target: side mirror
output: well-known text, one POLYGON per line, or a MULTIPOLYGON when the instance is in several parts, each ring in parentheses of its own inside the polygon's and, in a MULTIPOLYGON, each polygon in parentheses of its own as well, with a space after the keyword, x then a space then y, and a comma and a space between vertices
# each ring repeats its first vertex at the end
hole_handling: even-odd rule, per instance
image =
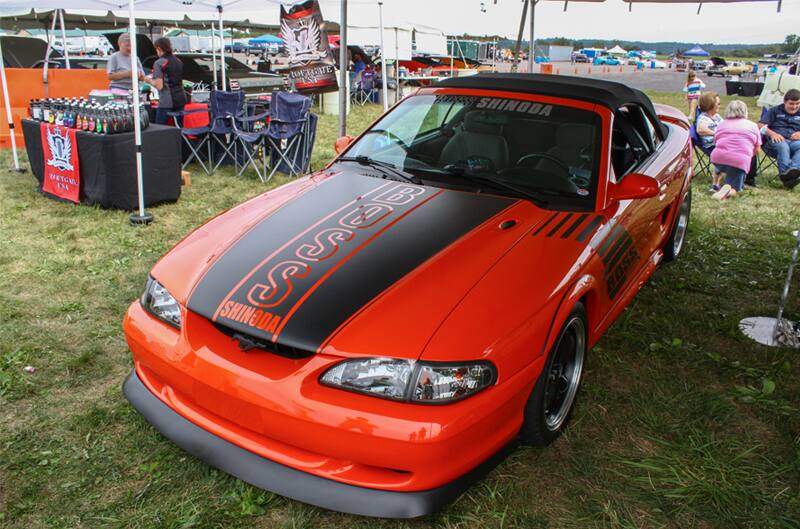
POLYGON ((336 154, 342 153, 352 142, 354 138, 351 136, 347 135, 337 139, 335 142, 335 150, 336 154))
POLYGON ((654 197, 658 195, 660 191, 659 185, 656 179, 646 175, 635 173, 631 173, 624 176, 621 182, 613 184, 609 187, 609 199, 614 200, 641 199, 654 197))

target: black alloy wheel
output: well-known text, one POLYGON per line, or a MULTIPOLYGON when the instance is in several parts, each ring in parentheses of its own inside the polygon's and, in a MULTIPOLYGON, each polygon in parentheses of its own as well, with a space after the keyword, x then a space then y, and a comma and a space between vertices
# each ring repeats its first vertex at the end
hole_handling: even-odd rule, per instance
POLYGON ((560 331, 557 340, 549 354, 543 370, 526 405, 523 424, 520 434, 523 441, 534 446, 545 446, 553 442, 564 430, 571 416, 580 385, 586 356, 588 351, 588 328, 584 306, 578 302, 567 318, 560 331))

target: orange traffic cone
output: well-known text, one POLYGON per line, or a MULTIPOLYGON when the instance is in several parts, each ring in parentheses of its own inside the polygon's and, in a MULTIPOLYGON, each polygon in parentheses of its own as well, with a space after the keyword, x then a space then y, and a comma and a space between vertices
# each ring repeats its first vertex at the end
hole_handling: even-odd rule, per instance
POLYGON ((560 68, 557 68, 556 70, 556 74, 559 75, 560 75, 560 68))

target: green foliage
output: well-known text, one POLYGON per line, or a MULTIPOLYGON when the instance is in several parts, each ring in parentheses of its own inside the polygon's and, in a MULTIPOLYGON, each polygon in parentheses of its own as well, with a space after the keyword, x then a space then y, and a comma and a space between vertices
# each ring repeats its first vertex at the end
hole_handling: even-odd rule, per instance
POLYGON ((793 54, 799 50, 800 50, 800 35, 795 34, 787 35, 783 44, 782 52, 793 54))

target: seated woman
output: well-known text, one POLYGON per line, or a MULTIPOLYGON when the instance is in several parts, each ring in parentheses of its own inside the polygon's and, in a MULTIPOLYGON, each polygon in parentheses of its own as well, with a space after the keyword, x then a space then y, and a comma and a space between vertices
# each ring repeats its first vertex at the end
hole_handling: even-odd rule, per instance
POLYGON ((727 106, 724 121, 718 125, 715 135, 715 147, 711 154, 711 161, 714 165, 716 179, 720 178, 722 173, 726 175, 726 183, 712 196, 716 199, 725 200, 734 196, 743 190, 746 175, 751 165, 752 158, 756 155, 761 144, 761 136, 757 125, 748 119, 748 112, 746 104, 739 100, 733 100, 727 106))

